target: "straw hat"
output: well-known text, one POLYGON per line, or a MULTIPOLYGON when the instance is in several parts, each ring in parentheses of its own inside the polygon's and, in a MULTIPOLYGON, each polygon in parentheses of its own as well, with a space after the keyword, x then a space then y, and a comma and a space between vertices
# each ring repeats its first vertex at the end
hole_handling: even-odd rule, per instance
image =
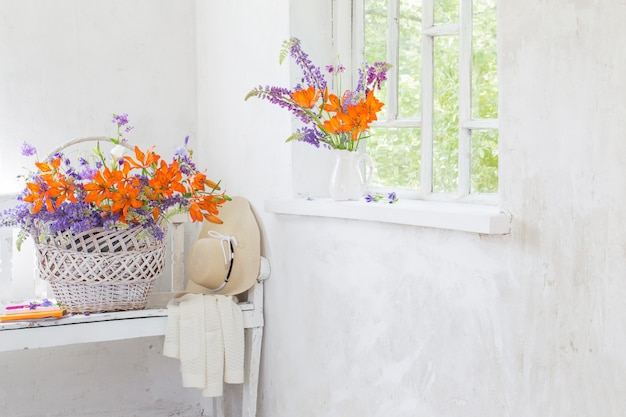
POLYGON ((219 217, 223 220, 223 225, 204 221, 198 240, 191 246, 187 259, 187 272, 189 280, 185 292, 190 293, 236 295, 246 291, 252 287, 259 273, 261 257, 260 252, 260 233, 258 225, 249 203, 244 197, 233 197, 231 201, 225 203, 220 209, 219 217))

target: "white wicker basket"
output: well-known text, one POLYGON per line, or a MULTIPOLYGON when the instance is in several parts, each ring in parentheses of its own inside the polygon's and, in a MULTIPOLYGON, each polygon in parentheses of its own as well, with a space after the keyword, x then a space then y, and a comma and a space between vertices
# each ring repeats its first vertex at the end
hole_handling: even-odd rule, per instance
POLYGON ((49 281, 56 300, 64 305, 72 312, 96 312, 143 309, 146 305, 156 278, 160 275, 164 266, 166 242, 164 238, 160 241, 151 236, 141 226, 121 231, 94 229, 78 234, 67 232, 61 232, 51 236, 35 236, 36 253, 39 272, 42 279, 49 281))
MULTIPOLYGON (((49 281, 56 300, 66 306, 70 312, 99 312, 142 309, 146 306, 155 281, 164 267, 166 239, 160 241, 140 226, 125 230, 108 230, 100 228, 94 229, 78 234, 66 231, 51 235, 42 235, 35 230, 33 237, 35 241, 37 262, 40 278, 49 281)), ((87 142, 96 142, 111 143, 107 137, 86 137, 68 141, 50 152, 49 157, 62 150, 74 145, 87 142)), ((125 142, 120 144, 132 150, 125 142)))

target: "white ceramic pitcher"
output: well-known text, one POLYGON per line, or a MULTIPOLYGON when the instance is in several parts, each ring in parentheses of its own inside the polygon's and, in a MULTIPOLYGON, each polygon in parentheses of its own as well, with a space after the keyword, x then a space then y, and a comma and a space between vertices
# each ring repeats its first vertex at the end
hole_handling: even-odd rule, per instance
POLYGON ((336 201, 359 200, 364 194, 371 181, 373 172, 373 161, 369 155, 362 153, 344 150, 333 150, 336 160, 330 180, 329 190, 331 198, 336 201))

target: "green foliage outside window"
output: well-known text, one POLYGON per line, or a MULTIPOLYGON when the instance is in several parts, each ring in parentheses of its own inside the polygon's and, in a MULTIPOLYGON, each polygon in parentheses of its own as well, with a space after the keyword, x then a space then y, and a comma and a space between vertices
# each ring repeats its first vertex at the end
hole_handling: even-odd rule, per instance
MULTIPOLYGON (((457 34, 435 37, 434 56, 433 192, 456 192, 458 185, 459 98, 459 77, 458 73, 459 51, 457 34)), ((388 187, 416 189, 420 187, 421 129, 417 127, 376 127, 367 141, 367 151, 374 159, 376 168, 375 185, 388 187)), ((472 119, 496 119, 498 111, 496 36, 496 17, 495 0, 473 0, 472 119)), ((398 111, 398 119, 420 120, 421 104, 421 0, 399 0, 400 14, 399 20, 398 111)), ((482 193, 496 192, 498 185, 498 130, 472 130, 471 159, 471 191, 482 193)), ((387 61, 387 0, 365 0, 365 60, 369 62, 387 61)), ((435 24, 457 23, 459 16, 459 0, 434 0, 435 24)), ((377 95, 386 102, 386 90, 377 95)), ((378 119, 385 120, 386 114, 384 110, 378 119)))

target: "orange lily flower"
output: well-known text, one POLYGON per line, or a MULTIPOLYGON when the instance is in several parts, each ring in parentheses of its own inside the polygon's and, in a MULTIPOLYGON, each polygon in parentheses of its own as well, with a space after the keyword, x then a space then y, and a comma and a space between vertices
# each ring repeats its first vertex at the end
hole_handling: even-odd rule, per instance
POLYGON ((23 198, 23 201, 34 203, 32 213, 36 214, 43 208, 44 204, 49 212, 55 212, 53 202, 54 196, 54 191, 49 188, 46 182, 39 182, 35 183, 26 183, 27 188, 31 193, 23 198))
POLYGON ((48 184, 57 196, 56 204, 56 208, 59 208, 66 199, 72 202, 76 203, 78 201, 75 195, 75 191, 76 187, 72 180, 68 181, 64 178, 59 178, 58 180, 48 184))
POLYGON ((35 164, 39 170, 43 173, 44 172, 56 172, 59 168, 61 163, 61 159, 59 158, 55 158, 55 159, 49 162, 35 162, 35 164))
POLYGON ((109 189, 111 186, 111 172, 106 166, 101 173, 99 170, 94 176, 91 183, 85 184, 83 188, 87 193, 84 200, 88 203, 94 202, 99 208, 105 199, 110 198, 110 193, 109 189))
POLYGON ((136 160, 131 157, 133 156, 124 156, 124 160, 130 164, 134 168, 145 169, 157 164, 161 156, 153 152, 153 149, 155 149, 155 146, 150 147, 145 154, 141 151, 139 147, 135 146, 134 151, 135 149, 136 160))
POLYGON ((196 173, 189 178, 189 183, 192 192, 201 191, 205 189, 205 185, 208 180, 206 179, 206 175, 202 173, 196 173))
POLYGON ((109 183, 113 186, 113 184, 120 184, 129 185, 140 188, 141 184, 139 178, 134 175, 130 175, 131 171, 131 165, 126 159, 119 170, 112 171, 109 183))
POLYGON ((347 131, 344 123, 341 117, 342 113, 338 113, 338 114, 329 119, 324 121, 322 126, 324 130, 330 134, 338 134, 347 131))
POLYGON ((373 89, 367 93, 366 102, 368 113, 369 113, 368 122, 371 122, 377 120, 377 112, 381 110, 384 105, 384 103, 378 100, 374 95, 373 89))
POLYGON ((306 89, 295 90, 291 95, 291 97, 298 106, 309 109, 314 107, 318 100, 320 96, 320 92, 315 90, 314 86, 310 86, 306 89))
POLYGON ((367 129, 369 125, 368 121, 369 115, 367 107, 364 103, 360 103, 355 106, 351 106, 347 109, 347 113, 340 115, 346 126, 349 126, 348 131, 351 131, 352 140, 354 141, 358 140, 358 136, 367 129))
POLYGON ((340 99, 336 95, 332 94, 331 93, 328 97, 327 103, 324 107, 323 110, 329 112, 342 112, 342 105, 340 99))
POLYGON ((128 212, 130 208, 140 208, 143 206, 143 202, 138 199, 140 192, 140 190, 132 186, 125 185, 120 188, 120 190, 111 194, 111 199, 113 203, 110 210, 115 213, 122 212, 120 220, 125 222, 128 216, 128 212))
POLYGON ((219 210, 218 207, 226 201, 223 196, 210 195, 206 195, 198 198, 194 198, 190 200, 189 214, 193 221, 200 221, 205 220, 217 224, 222 224, 223 222, 217 215, 219 210))
POLYGON ((179 169, 177 161, 174 161, 171 166, 168 167, 167 163, 162 160, 159 168, 155 173, 154 178, 148 181, 149 185, 154 189, 155 196, 158 198, 162 196, 165 197, 170 197, 174 192, 178 192, 185 194, 187 191, 181 182, 182 174, 179 169))

